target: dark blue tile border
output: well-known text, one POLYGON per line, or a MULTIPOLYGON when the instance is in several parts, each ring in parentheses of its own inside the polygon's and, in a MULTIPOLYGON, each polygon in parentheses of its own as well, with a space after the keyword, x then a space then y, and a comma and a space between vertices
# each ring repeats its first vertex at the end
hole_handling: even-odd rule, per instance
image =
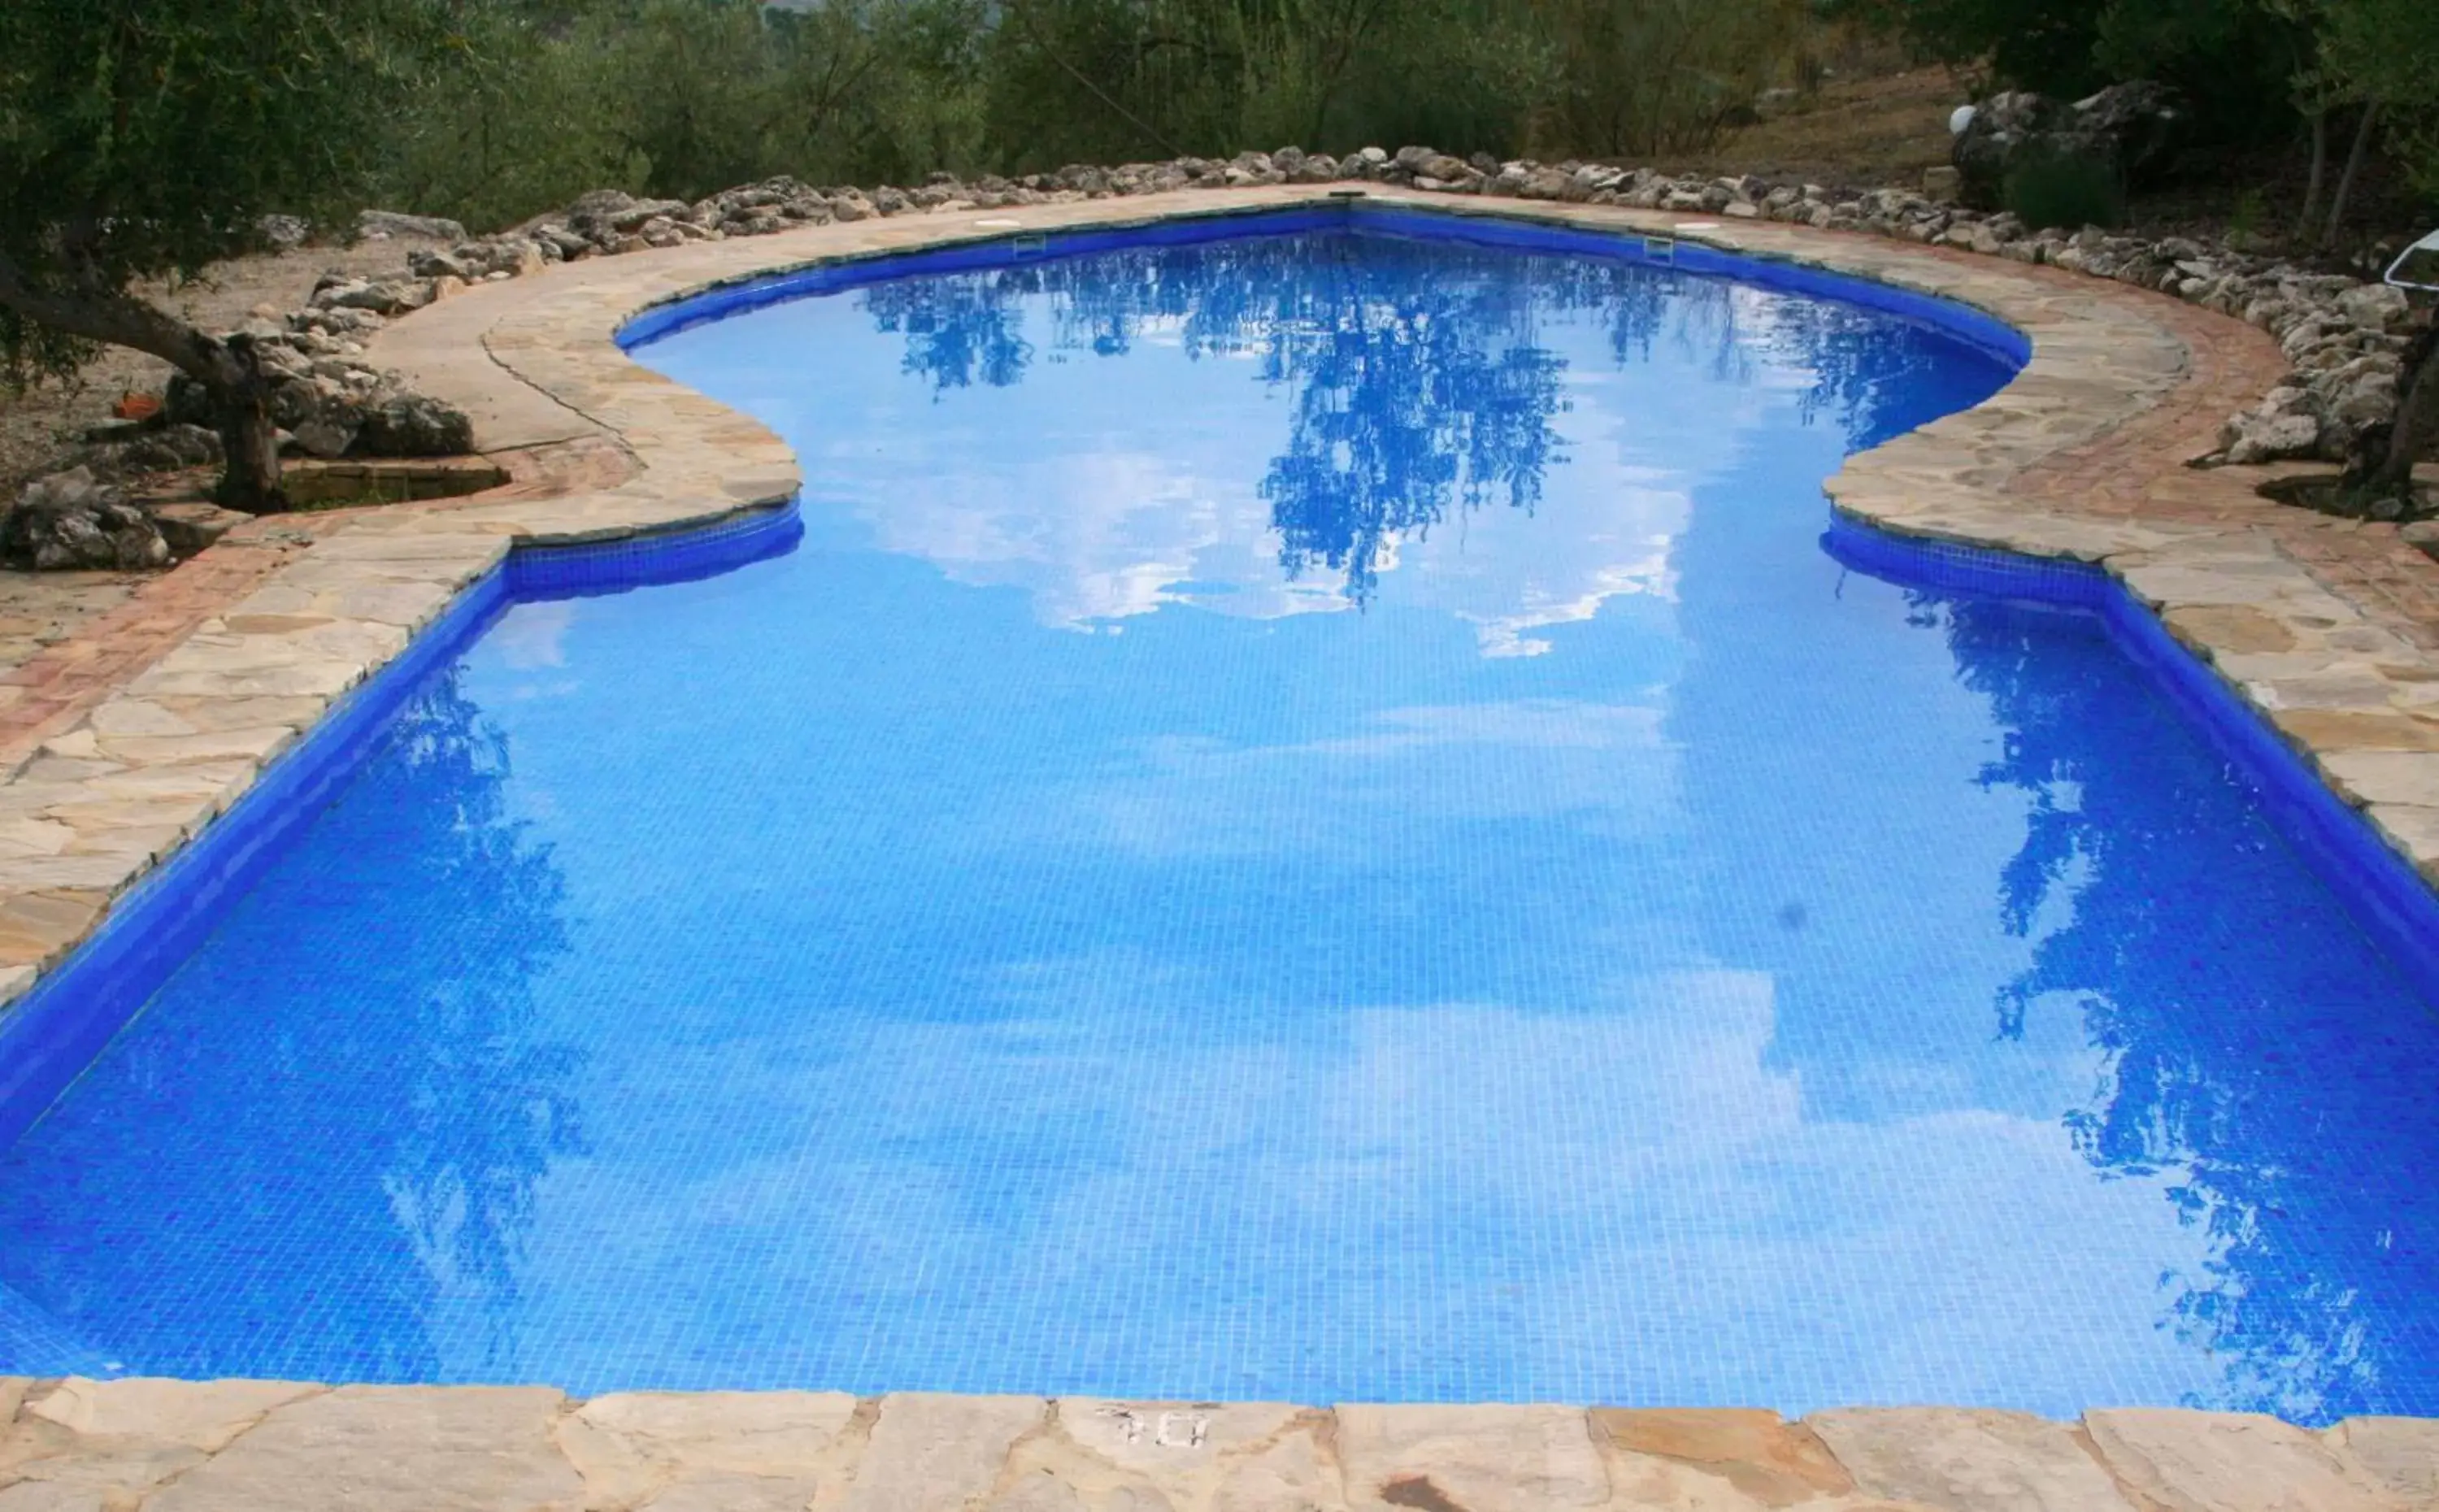
POLYGON ((10 1007, 0 1008, 0 1149, 10 1146, 93 1060, 134 1013, 215 928, 223 907, 253 885, 294 836, 314 818, 388 735, 391 716, 427 674, 453 661, 512 602, 605 594, 710 576, 792 549, 803 530, 793 503, 694 529, 578 545, 520 547, 471 587, 386 666, 333 703, 312 729, 272 763, 229 809, 117 899, 104 924, 10 1007))
POLYGON ((2104 569, 2090 564, 1896 535, 1835 510, 1822 547, 1846 567, 1904 585, 1933 591, 2014 598, 2088 611, 2100 616, 2114 641, 2214 745, 2251 787, 2273 828, 2298 851, 2428 1003, 2439 1004, 2439 894, 2313 771, 2270 722, 2250 706, 2225 680, 2174 638, 2161 619, 2104 569))

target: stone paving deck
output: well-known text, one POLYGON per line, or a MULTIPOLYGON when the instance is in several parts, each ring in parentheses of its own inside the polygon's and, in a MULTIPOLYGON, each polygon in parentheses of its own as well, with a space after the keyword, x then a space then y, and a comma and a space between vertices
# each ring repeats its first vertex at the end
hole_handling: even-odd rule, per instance
POLYGON ((2439 1505, 2439 1421, 2361 1417, 2317 1433, 2261 1416, 2152 1410, 2095 1412, 2073 1425, 2005 1413, 1954 1409, 1836 1410, 1789 1424, 1770 1412, 1183 1403, 903 1394, 863 1399, 829 1393, 625 1394, 579 1402, 544 1388, 321 1387, 273 1381, 1 1381, 0 1512, 271 1512, 291 1507, 374 1512, 1556 1512, 1559 1509, 1863 1512, 2418 1512, 2439 1505))
MULTIPOLYGON (((2315 1435, 2268 1419, 2156 1412, 2094 1413, 2080 1425, 1955 1411, 1828 1413, 1790 1427, 1767 1414, 1516 1408, 1224 1407, 795 1395, 608 1397, 578 1407, 551 1390, 0 1382, 0 1512, 44 1507, 985 1507, 1007 1509, 1709 1507, 2439 1510, 2432 1424, 2371 1419, 2315 1435)), ((784 501, 798 485, 795 458, 765 428, 624 359, 609 333, 647 305, 772 269, 998 234, 961 214, 841 224, 581 262, 472 290, 384 330, 375 357, 466 409, 516 481, 476 498, 258 523, 24 665, 0 725, 0 1003, 24 990, 98 923, 116 896, 227 807, 277 755, 518 543, 604 539, 708 521, 784 501)), ((2259 711, 2427 878, 2439 883, 2439 568, 2381 525, 2335 521, 2259 500, 2253 472, 2185 468, 2287 365, 2264 334, 2163 296, 1997 258, 1768 223, 1737 222, 1694 233, 1720 246, 1852 273, 1979 305, 2031 335, 2033 362, 1994 400, 1851 459, 1828 487, 1836 507, 1896 531, 2101 563, 2259 711)), ((992 212, 991 224, 1041 231, 1304 203, 1326 191, 1278 187, 1043 205, 992 212)), ((1505 213, 1621 231, 1685 233, 1662 212, 1373 194, 1454 213, 1505 213)))

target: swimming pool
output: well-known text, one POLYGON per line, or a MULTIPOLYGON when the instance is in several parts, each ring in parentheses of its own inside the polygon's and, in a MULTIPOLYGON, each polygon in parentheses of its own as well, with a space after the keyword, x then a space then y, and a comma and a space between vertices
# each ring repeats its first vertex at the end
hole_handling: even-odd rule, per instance
POLYGON ((2366 933, 2214 738, 2097 611, 2099 585, 1977 594, 1939 560, 1825 521, 1818 484, 1843 455, 1994 392, 2021 354, 1993 324, 1884 293, 1844 304, 1794 274, 1606 255, 1586 242, 1371 214, 1180 228, 836 270, 639 321, 637 358, 770 423, 805 460, 802 511, 700 546, 732 570, 616 593, 637 558, 536 559, 428 643, 313 821, 276 847, 88 1073, 0 1157, 0 1368, 568 1385, 989 1390, 1173 1396, 1767 1405, 1949 1401, 2058 1413, 2134 1401, 2266 1408, 2304 1419, 2439 1409, 2429 1205, 2413 1180, 2439 1130, 2414 1075, 2439 1044, 2422 983, 2366 933))

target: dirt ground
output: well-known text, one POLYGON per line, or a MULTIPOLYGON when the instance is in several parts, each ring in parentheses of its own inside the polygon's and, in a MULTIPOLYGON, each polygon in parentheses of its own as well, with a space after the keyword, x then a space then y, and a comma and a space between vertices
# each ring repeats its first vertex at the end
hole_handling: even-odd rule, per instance
POLYGON ((1662 156, 1648 166, 1678 173, 1752 174, 1831 186, 1918 187, 1924 169, 1949 163, 1949 116, 1967 97, 1965 83, 1945 67, 1932 66, 1848 79, 1832 77, 1816 91, 1768 108, 1760 123, 1733 132, 1705 151, 1662 156))
MULTIPOLYGON (((125 348, 107 347, 70 382, 45 382, 22 395, 0 390, 0 500, 13 499, 25 479, 52 461, 86 429, 110 418, 113 404, 127 391, 159 392, 169 377, 169 365, 125 348)), ((203 278, 173 290, 156 284, 142 291, 177 308, 208 329, 226 329, 242 323, 258 305, 282 312, 304 304, 321 272, 386 273, 401 270, 410 250, 426 243, 406 240, 369 240, 351 246, 311 246, 283 254, 249 256, 214 266, 203 278)))

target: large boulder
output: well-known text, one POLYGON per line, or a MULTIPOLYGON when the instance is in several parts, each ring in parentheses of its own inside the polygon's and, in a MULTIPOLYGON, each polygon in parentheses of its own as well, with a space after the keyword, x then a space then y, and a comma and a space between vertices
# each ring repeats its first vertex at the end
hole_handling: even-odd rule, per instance
POLYGON ((416 393, 390 393, 365 413, 352 450, 363 455, 396 457, 456 456, 473 451, 472 420, 464 412, 441 400, 416 393))
POLYGON ((149 514, 127 502, 115 487, 97 481, 88 468, 79 467, 30 482, 0 521, 0 560, 38 570, 150 570, 169 564, 171 550, 149 514))
POLYGON ((257 233, 263 245, 275 252, 288 252, 302 246, 311 239, 312 228, 309 222, 295 216, 276 213, 263 215, 257 221, 257 233))
POLYGON ((2163 84, 2139 80, 2111 86, 2082 100, 2066 104, 2031 92, 2004 92, 1990 97, 1973 109, 1951 147, 1960 195, 1967 204, 1989 209, 2001 204, 2009 171, 2027 162, 2074 160, 2092 163, 2131 185, 2156 176, 2171 158, 2183 134, 2185 114, 2174 92, 2163 84))
POLYGON ((417 238, 454 242, 465 240, 468 233, 461 222, 444 218, 425 217, 377 209, 365 209, 359 213, 354 230, 355 239, 359 240, 399 238, 417 238))

